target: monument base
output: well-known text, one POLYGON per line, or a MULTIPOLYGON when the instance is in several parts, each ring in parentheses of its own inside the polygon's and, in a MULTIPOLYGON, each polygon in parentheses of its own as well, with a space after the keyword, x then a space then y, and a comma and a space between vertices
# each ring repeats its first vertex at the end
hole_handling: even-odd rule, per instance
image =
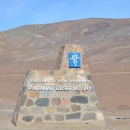
POLYGON ((78 45, 66 45, 65 47, 61 47, 57 60, 55 67, 56 70, 32 70, 27 72, 22 88, 20 92, 18 101, 17 101, 15 110, 13 114, 12 122, 17 126, 26 125, 29 127, 33 126, 33 128, 37 126, 38 128, 47 125, 49 128, 49 124, 53 125, 60 124, 68 126, 68 124, 74 124, 79 125, 83 124, 89 127, 93 127, 92 130, 96 130, 99 128, 104 130, 106 129, 104 117, 102 112, 100 109, 98 100, 96 94, 94 90, 94 86, 92 83, 91 78, 82 47, 78 45), (76 58, 78 58, 80 63, 78 68, 71 68, 75 66, 78 61, 72 62, 76 58), (71 52, 69 56, 71 60, 71 67, 69 68, 68 53, 71 52), (78 56, 74 57, 77 52, 78 56))
POLYGON ((106 126, 104 121, 99 121, 101 122, 97 121, 99 122, 88 122, 90 123, 86 122, 82 122, 72 123, 74 122, 66 123, 61 122, 59 123, 55 122, 51 123, 44 123, 40 124, 42 123, 38 123, 28 124, 29 123, 25 124, 21 124, 21 123, 17 125, 17 127, 22 128, 30 128, 37 129, 52 130, 63 129, 68 130, 72 129, 79 130, 79 129, 84 130, 108 130, 106 126))

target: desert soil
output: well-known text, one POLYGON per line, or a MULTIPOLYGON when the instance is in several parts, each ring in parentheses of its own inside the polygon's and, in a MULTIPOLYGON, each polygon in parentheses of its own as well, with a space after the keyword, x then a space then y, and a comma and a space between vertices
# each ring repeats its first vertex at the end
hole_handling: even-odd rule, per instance
MULTIPOLYGON (((96 93, 106 120, 106 124, 109 129, 110 130, 129 130, 130 128, 130 67, 130 63, 115 63, 107 64, 109 63, 105 64, 89 64, 89 66, 92 78, 93 84, 94 84, 96 93)), ((6 66, 1 66, 0 69, 0 84, 1 82, 0 89, 0 127, 3 129, 18 129, 10 122, 11 118, 20 89, 21 89, 25 74, 27 70, 29 70, 34 69, 32 70, 41 69, 53 69, 53 66, 54 60, 43 61, 45 62, 36 61, 29 64, 12 65, 6 66)), ((70 125, 69 128, 67 125, 67 127, 63 125, 57 126, 56 125, 52 128, 46 127, 46 129, 67 129, 65 130, 73 129, 77 130, 82 128, 83 130, 88 128, 91 129, 91 127, 86 125, 82 126, 74 126, 70 125)))

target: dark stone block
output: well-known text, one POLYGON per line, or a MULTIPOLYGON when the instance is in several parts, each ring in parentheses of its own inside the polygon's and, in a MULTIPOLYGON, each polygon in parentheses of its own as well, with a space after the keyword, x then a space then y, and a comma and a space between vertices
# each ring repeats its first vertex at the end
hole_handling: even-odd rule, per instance
POLYGON ((94 113, 85 113, 82 119, 83 120, 95 120, 96 118, 96 114, 94 113))
POLYGON ((34 103, 38 106, 48 106, 49 104, 49 99, 47 98, 38 98, 36 102, 34 103))
POLYGON ((52 120, 52 117, 50 115, 46 115, 45 118, 45 120, 52 120))
POLYGON ((34 117, 32 116, 24 116, 23 119, 23 121, 30 122, 32 121, 34 117))
POLYGON ((76 103, 81 103, 85 104, 88 103, 88 97, 84 96, 73 96, 70 100, 71 102, 76 103))
POLYGON ((62 115, 55 115, 55 120, 58 121, 63 121, 64 120, 64 116, 62 115))
POLYGON ((72 113, 74 114, 70 114, 66 115, 66 119, 68 120, 75 119, 79 119, 81 115, 81 113, 72 113))

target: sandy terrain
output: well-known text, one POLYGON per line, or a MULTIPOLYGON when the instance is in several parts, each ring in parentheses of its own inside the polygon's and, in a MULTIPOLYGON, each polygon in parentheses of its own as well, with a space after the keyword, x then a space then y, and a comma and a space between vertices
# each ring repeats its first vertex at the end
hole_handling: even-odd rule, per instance
MULTIPOLYGON (((130 36, 130 19, 119 20, 103 19, 87 19, 85 20, 73 21, 53 24, 49 25, 34 25, 21 27, 4 32, 0 32, 0 127, 2 130, 6 129, 11 130, 16 129, 10 121, 15 104, 24 79, 25 74, 27 70, 46 69, 53 69, 53 67, 57 53, 57 52, 61 46, 67 43, 81 43, 84 47, 92 78, 95 89, 97 95, 102 109, 106 119, 106 123, 109 129, 110 130, 130 130, 130 45, 129 43, 130 39, 129 34, 130 36)), ((84 130, 88 128, 85 126, 68 126, 67 128, 61 125, 62 126, 54 126, 55 129, 59 129, 67 130, 72 129, 76 130, 80 129, 84 130)), ((48 129, 54 129, 52 128, 48 128, 48 129)))
MULTIPOLYGON (((130 101, 129 103, 130 95, 130 68, 130 64, 128 63, 126 64, 105 64, 89 65, 91 73, 93 84, 94 82, 96 93, 97 93, 100 104, 106 119, 106 124, 109 126, 107 127, 113 130, 116 128, 116 130, 121 130, 121 128, 127 130, 128 125, 130 128, 130 101)), ((53 65, 49 61, 45 63, 47 64, 42 65, 42 64, 37 65, 35 64, 31 64, 32 68, 28 65, 27 67, 23 66, 13 67, 1 67, 0 70, 1 74, 0 75, 1 84, 0 93, 0 103, 1 103, 0 112, 4 113, 4 115, 2 115, 1 120, 5 118, 11 119, 11 117, 13 110, 14 109, 16 100, 18 97, 19 92, 21 88, 25 73, 29 68, 34 69, 42 69, 46 68, 47 65, 49 70, 53 68, 53 65), (7 86, 5 87, 2 86, 7 86)), ((12 129, 15 127, 11 125, 12 129)), ((10 125, 10 122, 6 124, 10 125)))

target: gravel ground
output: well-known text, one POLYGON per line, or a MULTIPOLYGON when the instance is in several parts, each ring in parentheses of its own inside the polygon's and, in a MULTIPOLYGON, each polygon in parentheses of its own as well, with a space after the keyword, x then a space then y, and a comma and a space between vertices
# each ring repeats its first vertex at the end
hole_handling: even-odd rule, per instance
MULTIPOLYGON (((101 129, 99 130, 104 130, 103 127, 99 124, 84 124, 86 123, 79 124, 81 123, 77 124, 72 124, 71 122, 68 126, 68 123, 67 125, 62 123, 58 124, 45 124, 41 126, 39 127, 41 128, 35 128, 35 126, 33 126, 33 128, 28 126, 20 127, 16 127, 11 121, 13 110, 15 106, 15 104, 9 102, 5 104, 3 104, 3 101, 0 101, 0 130, 97 130, 101 129)), ((130 119, 122 118, 107 116, 105 115, 106 124, 108 129, 111 130, 130 130, 130 119)))

